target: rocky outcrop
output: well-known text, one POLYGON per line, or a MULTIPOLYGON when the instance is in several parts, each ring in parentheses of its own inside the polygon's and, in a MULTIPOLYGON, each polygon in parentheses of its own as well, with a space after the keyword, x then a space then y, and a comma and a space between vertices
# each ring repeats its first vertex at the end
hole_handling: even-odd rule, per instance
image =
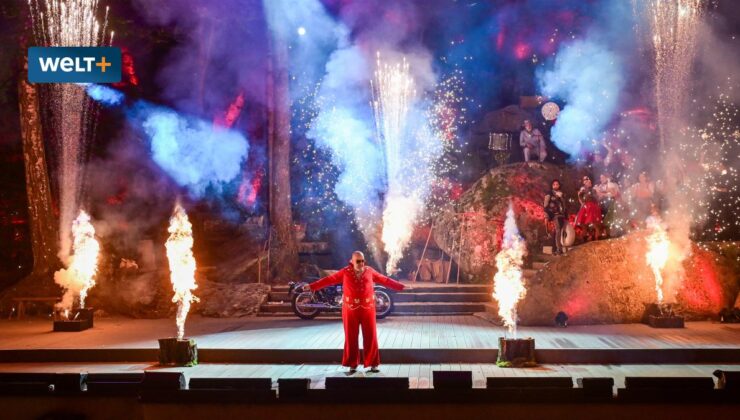
POLYGON ((240 317, 256 315, 259 310, 260 305, 266 301, 270 289, 269 285, 254 283, 218 283, 205 280, 201 282, 196 293, 201 302, 195 305, 194 310, 200 313, 204 316, 213 317, 240 317))
POLYGON ((495 271, 495 263, 494 258, 499 249, 505 215, 510 202, 513 204, 519 229, 531 250, 540 249, 547 237, 544 211, 542 207, 545 193, 549 188, 553 178, 561 180, 563 190, 570 202, 571 211, 577 211, 576 193, 581 173, 577 170, 546 163, 517 163, 494 168, 472 185, 456 203, 450 205, 435 219, 434 238, 436 243, 459 264, 467 280, 478 282, 490 281, 495 271), (457 251, 462 240, 462 254, 457 251))
MULTIPOLYGON (((647 304, 656 302, 655 279, 645 260, 646 247, 643 232, 635 232, 621 238, 587 243, 571 250, 567 255, 558 258, 549 263, 533 277, 526 280, 527 294, 518 307, 520 325, 552 325, 557 312, 563 311, 568 315, 570 324, 626 323, 641 322, 647 304)), ((667 278, 664 291, 671 290, 675 291, 666 293, 666 300, 675 301, 679 312, 689 320, 715 318, 721 309, 732 305, 740 289, 740 262, 738 258, 740 247, 739 243, 692 244, 690 254, 680 265, 683 271, 682 280, 677 277, 667 278)), ((496 314, 495 302, 490 309, 496 314)))

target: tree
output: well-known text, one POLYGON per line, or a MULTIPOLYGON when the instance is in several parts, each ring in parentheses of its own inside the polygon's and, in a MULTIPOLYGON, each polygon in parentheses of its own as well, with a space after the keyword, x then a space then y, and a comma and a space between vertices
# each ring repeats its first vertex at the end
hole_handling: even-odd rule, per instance
POLYGON ((282 282, 292 279, 296 275, 298 265, 297 246, 293 232, 293 223, 291 203, 290 172, 290 109, 288 67, 288 50, 286 40, 275 33, 271 38, 267 77, 268 150, 269 158, 269 212, 272 236, 270 251, 271 255, 271 279, 282 282))
MULTIPOLYGON (((58 222, 53 213, 50 185, 39 105, 39 96, 37 87, 27 81, 24 73, 18 80, 19 105, 21 134, 25 171, 26 189, 33 260, 33 268, 30 274, 10 290, 12 295, 40 295, 58 294, 58 288, 53 281, 53 272, 60 266, 56 254, 58 222)), ((27 60, 23 69, 27 72, 27 60)))

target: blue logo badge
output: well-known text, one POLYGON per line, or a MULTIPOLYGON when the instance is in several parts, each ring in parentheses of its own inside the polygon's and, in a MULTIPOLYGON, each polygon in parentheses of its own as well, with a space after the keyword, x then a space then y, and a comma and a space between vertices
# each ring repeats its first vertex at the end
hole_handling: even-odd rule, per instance
POLYGON ((116 47, 29 47, 28 52, 28 80, 32 83, 115 83, 121 81, 121 49, 116 47))

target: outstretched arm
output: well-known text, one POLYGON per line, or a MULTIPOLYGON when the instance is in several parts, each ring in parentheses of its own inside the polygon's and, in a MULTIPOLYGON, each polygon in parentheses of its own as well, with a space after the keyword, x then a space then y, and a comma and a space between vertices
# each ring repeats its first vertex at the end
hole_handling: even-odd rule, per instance
POLYGON ((403 284, 379 273, 375 271, 373 273, 373 281, 387 287, 397 291, 403 290, 405 287, 403 284))
POLYGON ((331 275, 325 277, 313 283, 309 284, 310 290, 312 291, 316 291, 328 286, 338 284, 342 282, 343 274, 343 270, 340 270, 335 273, 331 275))

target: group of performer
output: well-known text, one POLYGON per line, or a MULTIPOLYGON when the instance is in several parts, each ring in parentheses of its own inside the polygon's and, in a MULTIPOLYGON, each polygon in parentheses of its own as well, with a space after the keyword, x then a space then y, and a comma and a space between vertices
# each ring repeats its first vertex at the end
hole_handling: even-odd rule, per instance
MULTIPOLYGON (((588 241, 619 236, 631 227, 638 227, 643 225, 647 217, 656 213, 660 206, 659 189, 646 172, 641 172, 636 183, 629 188, 624 196, 618 183, 613 180, 611 174, 605 173, 599 174, 599 183, 594 185, 590 175, 583 176, 577 196, 580 207, 573 221, 574 226, 582 229, 584 241, 588 241)), ((557 179, 552 181, 550 190, 545 194, 543 206, 548 219, 552 223, 553 243, 553 254, 565 253, 565 247, 562 241, 563 231, 568 222, 567 201, 561 189, 561 182, 557 179)))

